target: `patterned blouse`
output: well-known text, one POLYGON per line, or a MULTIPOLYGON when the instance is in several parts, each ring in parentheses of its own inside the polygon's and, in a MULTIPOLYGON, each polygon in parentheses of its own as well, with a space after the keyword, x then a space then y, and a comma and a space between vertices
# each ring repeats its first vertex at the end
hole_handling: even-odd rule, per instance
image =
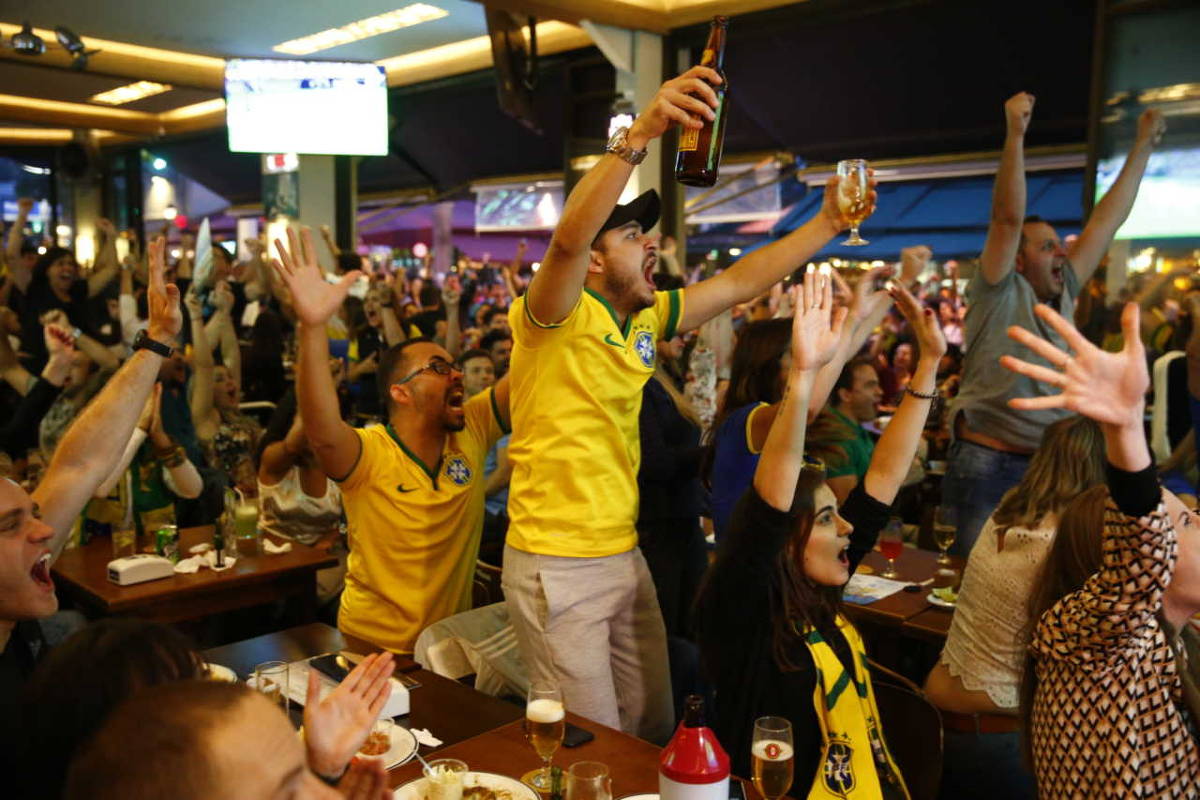
MULTIPOLYGON (((1034 765, 1041 800, 1112 798, 1200 798, 1200 754, 1197 747, 1195 722, 1186 702, 1172 642, 1157 617, 1177 559, 1177 533, 1161 502, 1143 517, 1135 518, 1122 513, 1110 498, 1105 514, 1101 568, 1077 591, 1064 597, 1041 617, 1030 648, 1036 662, 1038 685, 1031 716, 1034 765)), ((1130 477, 1141 484, 1150 470, 1130 477)))

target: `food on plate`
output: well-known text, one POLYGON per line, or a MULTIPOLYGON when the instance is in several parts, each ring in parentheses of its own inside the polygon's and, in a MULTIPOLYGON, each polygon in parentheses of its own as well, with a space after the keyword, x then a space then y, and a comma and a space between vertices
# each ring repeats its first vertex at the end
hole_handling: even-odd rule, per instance
POLYGON ((379 756, 385 754, 390 749, 391 745, 390 737, 387 732, 379 731, 372 731, 359 749, 360 754, 368 756, 379 756))

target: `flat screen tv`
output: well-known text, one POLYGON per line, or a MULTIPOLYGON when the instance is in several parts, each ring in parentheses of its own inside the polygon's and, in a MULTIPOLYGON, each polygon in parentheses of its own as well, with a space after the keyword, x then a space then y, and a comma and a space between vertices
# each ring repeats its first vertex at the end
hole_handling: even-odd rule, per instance
POLYGON ((225 78, 229 148, 231 152, 354 155, 386 155, 388 151, 388 105, 386 76, 383 68, 373 63, 286 60, 232 59, 227 63, 225 78))
MULTIPOLYGON (((1200 147, 1170 147, 1165 139, 1163 145, 1151 155, 1131 213, 1116 235, 1117 239, 1144 239, 1200 236, 1200 147)), ((1097 202, 1114 182, 1126 158, 1125 152, 1098 160, 1096 176, 1096 198, 1097 202)), ((1167 137, 1172 134, 1169 126, 1167 137)))

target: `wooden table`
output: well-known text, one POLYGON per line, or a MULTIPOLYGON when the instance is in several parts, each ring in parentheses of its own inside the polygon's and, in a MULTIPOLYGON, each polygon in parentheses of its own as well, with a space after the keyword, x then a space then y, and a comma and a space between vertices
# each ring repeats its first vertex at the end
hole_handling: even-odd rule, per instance
MULTIPOLYGON (((90 615, 128 615, 165 623, 172 623, 198 619, 217 613, 294 597, 301 618, 312 619, 315 615, 317 570, 337 565, 337 559, 327 551, 293 542, 291 553, 240 557, 232 568, 219 572, 204 568, 193 574, 176 574, 171 577, 129 586, 120 586, 107 580, 107 565, 112 559, 112 547, 109 537, 100 537, 81 547, 64 551, 52 568, 59 594, 90 615)), ((180 530, 180 551, 185 554, 190 546, 212 541, 212 525, 180 530)), ((230 541, 228 553, 235 555, 230 541)))
MULTIPOLYGON (((397 670, 419 681, 421 686, 410 691, 410 714, 399 719, 407 727, 425 728, 448 745, 466 740, 523 717, 523 708, 478 692, 465 685, 420 668, 410 657, 397 656, 397 670)), ((205 661, 229 667, 243 679, 251 674, 255 665, 272 660, 292 662, 331 652, 346 650, 366 655, 379 649, 359 639, 345 636, 328 625, 313 623, 203 651, 205 661)))
MULTIPOLYGON (((948 611, 932 605, 926 599, 931 590, 930 586, 921 586, 920 591, 912 592, 902 590, 882 599, 866 605, 844 603, 844 609, 852 621, 889 627, 905 628, 909 621, 929 611, 935 611, 949 618, 948 611)), ((896 568, 901 580, 918 583, 933 577, 939 566, 937 562, 938 554, 927 550, 906 547, 900 558, 896 562, 896 568)), ((862 564, 871 567, 874 575, 879 575, 886 569, 887 561, 879 552, 873 551, 863 559, 862 564)), ((951 556, 953 568, 961 572, 965 566, 965 560, 956 556, 951 556)), ((927 638, 931 629, 926 625, 915 632, 927 638)), ((945 631, 950 627, 947 620, 945 631)))

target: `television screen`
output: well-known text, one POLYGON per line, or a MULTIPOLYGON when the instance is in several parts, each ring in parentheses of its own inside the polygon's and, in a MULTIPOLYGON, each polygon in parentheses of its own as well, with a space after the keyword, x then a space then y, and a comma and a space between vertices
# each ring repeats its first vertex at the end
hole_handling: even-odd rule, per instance
POLYGON ((386 155, 388 150, 388 119, 386 74, 382 67, 370 63, 232 59, 227 64, 225 78, 229 148, 233 152, 351 155, 386 155))
MULTIPOLYGON (((1116 235, 1117 239, 1134 239, 1192 237, 1200 235, 1200 148, 1172 148, 1162 147, 1151 155, 1131 213, 1116 235)), ((1096 178, 1096 198, 1097 202, 1113 183, 1125 161, 1125 153, 1111 157, 1098 159, 1096 178)))

